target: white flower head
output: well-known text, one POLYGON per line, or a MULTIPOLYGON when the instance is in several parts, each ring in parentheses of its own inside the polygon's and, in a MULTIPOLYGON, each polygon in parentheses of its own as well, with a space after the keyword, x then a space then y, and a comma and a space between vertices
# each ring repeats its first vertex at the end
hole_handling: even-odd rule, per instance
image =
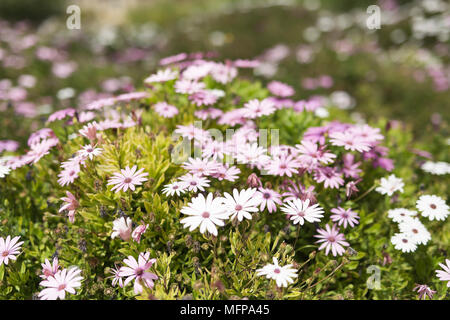
POLYGON ((203 194, 199 194, 197 197, 193 198, 189 204, 181 209, 181 213, 188 215, 190 217, 183 218, 181 221, 185 228, 189 226, 189 231, 192 231, 198 227, 200 227, 200 232, 204 234, 207 230, 211 235, 217 236, 218 232, 216 226, 225 226, 224 220, 228 219, 229 215, 224 206, 223 201, 224 199, 220 197, 214 199, 212 193, 209 193, 206 198, 203 194))
POLYGON ((424 225, 421 223, 419 219, 415 218, 410 218, 403 221, 399 223, 399 228, 401 232, 409 235, 412 239, 412 240, 418 244, 426 244, 430 239, 431 241, 431 235, 424 225))
POLYGON ((437 220, 445 220, 449 214, 449 207, 446 203, 442 198, 435 195, 422 195, 416 202, 416 208, 420 211, 422 216, 427 217, 430 221, 437 220))
POLYGON ((391 237, 391 242, 395 247, 395 249, 400 250, 403 252, 414 252, 417 248, 417 243, 412 237, 410 234, 402 233, 398 233, 391 237))
POLYGON ((300 199, 294 199, 287 202, 281 209, 284 213, 288 215, 294 224, 298 224, 303 225, 305 221, 312 223, 316 222, 320 222, 320 220, 323 216, 324 210, 317 204, 311 205, 309 198, 304 201, 300 199))
POLYGON ((278 287, 288 287, 289 283, 293 283, 295 278, 297 278, 297 269, 292 268, 292 264, 285 265, 284 267, 279 266, 277 258, 273 257, 273 264, 268 264, 262 268, 257 270, 257 275, 262 276, 266 276, 266 278, 275 280, 278 287))
POLYGON ((259 211, 258 207, 262 200, 262 196, 260 192, 253 188, 249 189, 244 189, 239 192, 237 188, 233 190, 233 195, 225 192, 224 195, 224 204, 226 208, 226 212, 229 214, 231 219, 237 218, 241 222, 244 218, 248 219, 252 219, 251 213, 257 212, 259 211))
POLYGON ((403 191, 404 184, 402 179, 397 177, 396 176, 392 174, 386 178, 381 178, 380 185, 380 186, 375 189, 378 192, 384 195, 392 196, 396 191, 404 192, 403 191))

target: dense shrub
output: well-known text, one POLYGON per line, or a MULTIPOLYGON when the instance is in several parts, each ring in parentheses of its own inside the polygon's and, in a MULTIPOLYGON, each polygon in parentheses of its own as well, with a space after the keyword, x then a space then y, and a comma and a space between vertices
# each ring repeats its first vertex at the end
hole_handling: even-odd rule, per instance
MULTIPOLYGON (((435 272, 445 260, 450 242, 450 225, 447 220, 448 163, 422 165, 431 155, 412 143, 410 131, 399 123, 385 120, 370 125, 349 123, 346 114, 322 97, 296 101, 294 91, 283 83, 273 82, 265 89, 259 82, 237 78, 238 68, 253 67, 257 62, 244 60, 225 63, 188 59, 186 54, 163 60, 167 68, 147 78, 141 91, 95 101, 77 110, 69 108, 51 114, 46 126, 29 137, 29 150, 24 156, 10 153, 2 158, 0 192, 2 238, 19 236, 23 243, 6 265, 6 259, 0 267, 0 297, 4 299, 55 298, 63 291, 61 278, 70 267, 75 266, 65 288, 76 288, 64 297, 70 299, 150 298, 165 299, 343 299, 409 299, 417 296, 413 290, 419 283, 436 291, 433 298, 446 299, 446 282, 440 281, 435 272), (80 123, 79 114, 88 111, 96 115, 89 123, 80 123), (260 275, 265 273, 294 282, 272 281, 260 275), (421 228, 419 238, 407 229, 414 223, 421 228), (316 242, 325 233, 329 249, 316 242), (57 261, 65 271, 58 271, 49 263, 57 261), (443 199, 427 201, 425 195, 436 195, 443 199), (405 212, 417 216, 409 219, 401 217, 405 212), (430 204, 438 207, 438 213, 429 210, 430 204), (418 202, 419 198, 429 206, 424 209, 418 202), (271 266, 275 258, 281 267, 271 266), (47 267, 40 268, 47 258, 47 267)), ((437 136, 429 148, 439 160, 446 161, 448 142, 437 136)))

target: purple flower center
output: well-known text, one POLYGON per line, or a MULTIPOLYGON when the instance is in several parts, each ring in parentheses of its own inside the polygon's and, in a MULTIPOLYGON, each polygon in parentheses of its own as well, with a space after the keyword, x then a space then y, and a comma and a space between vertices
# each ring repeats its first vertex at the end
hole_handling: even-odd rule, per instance
POLYGON ((9 251, 4 251, 2 254, 3 257, 5 257, 9 255, 9 251))
POLYGON ((242 206, 238 204, 237 206, 236 204, 235 210, 238 211, 242 210, 243 207, 242 206))
POLYGON ((137 268, 135 272, 138 277, 141 277, 143 275, 144 271, 142 268, 137 268))
POLYGON ((298 214, 297 215, 301 217, 304 217, 305 215, 304 211, 300 211, 296 213, 298 214))
POLYGON ((128 183, 131 183, 132 179, 128 177, 128 179, 127 177, 124 181, 124 183, 130 184, 128 183))
POLYGON ((192 181, 191 180, 190 185, 195 186, 197 185, 197 182, 196 181, 192 181))
POLYGON ((271 197, 270 193, 264 193, 264 197, 265 199, 269 199, 271 197))
POLYGON ((206 219, 210 217, 210 213, 208 212, 203 212, 202 215, 202 217, 206 219))
POLYGON ((408 240, 406 239, 402 239, 403 244, 404 243, 408 243, 408 240))
POLYGON ((329 242, 335 242, 336 240, 334 236, 330 236, 328 239, 329 242))
POLYGON ((430 206, 432 209, 436 209, 438 207, 434 204, 430 204, 430 206))
POLYGON ((66 288, 66 284, 60 284, 58 287, 58 291, 64 290, 66 288))
POLYGON ((416 234, 418 233, 418 230, 414 228, 413 230, 412 228, 412 232, 416 234))
POLYGON ((275 268, 274 271, 274 273, 278 274, 282 271, 278 268, 275 268))

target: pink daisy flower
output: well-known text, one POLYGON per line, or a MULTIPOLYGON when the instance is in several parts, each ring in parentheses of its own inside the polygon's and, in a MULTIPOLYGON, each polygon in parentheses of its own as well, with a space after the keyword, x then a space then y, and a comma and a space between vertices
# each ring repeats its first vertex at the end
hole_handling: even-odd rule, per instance
POLYGON ((41 140, 51 138, 56 138, 56 136, 52 130, 48 128, 43 128, 31 134, 27 142, 29 146, 31 146, 40 143, 41 140))
POLYGON ((236 68, 235 68, 230 65, 226 65, 222 63, 213 63, 212 66, 210 73, 213 79, 220 83, 225 84, 231 81, 236 77, 238 73, 236 68))
POLYGON ((290 177, 294 174, 298 174, 298 170, 301 166, 300 162, 292 155, 281 154, 280 156, 275 158, 271 159, 265 167, 269 174, 273 175, 282 176, 286 175, 286 176, 290 177))
POLYGON ((199 110, 195 111, 194 114, 196 117, 202 120, 205 120, 209 118, 211 119, 215 119, 219 117, 223 114, 223 111, 219 109, 215 108, 207 108, 209 109, 199 110))
POLYGON ((174 87, 176 92, 178 93, 191 95, 205 88, 205 84, 202 82, 198 82, 194 80, 182 79, 184 80, 180 80, 176 81, 174 87))
POLYGON ((202 147, 202 154, 204 158, 222 159, 224 155, 225 151, 225 145, 222 141, 214 140, 210 140, 205 143, 202 147))
POLYGON ((135 192, 135 186, 140 185, 149 179, 143 178, 149 174, 147 172, 143 173, 143 168, 137 170, 137 166, 135 164, 131 169, 127 166, 125 169, 121 169, 121 173, 117 172, 113 174, 113 177, 108 180, 108 185, 113 185, 112 191, 116 190, 116 193, 122 190, 125 192, 129 189, 135 192))
POLYGON ((197 127, 193 124, 187 126, 181 125, 177 125, 177 128, 174 132, 179 134, 183 137, 187 138, 190 140, 194 139, 198 140, 203 141, 203 139, 210 138, 210 134, 206 131, 202 129, 197 127))
POLYGON ((439 266, 444 270, 436 270, 436 274, 438 278, 442 281, 448 281, 447 286, 448 287, 450 287, 450 260, 448 259, 446 259, 445 264, 441 263, 439 263, 439 266))
POLYGON ((58 138, 49 138, 51 139, 43 140, 39 143, 33 144, 31 147, 30 151, 28 151, 26 155, 27 161, 29 163, 35 163, 39 161, 39 160, 50 152, 50 149, 57 145, 59 142, 58 138))
POLYGON ((425 300, 427 296, 428 296, 431 300, 436 292, 426 285, 421 285, 417 284, 413 289, 413 291, 417 291, 419 295, 418 298, 422 300, 425 300))
POLYGON ((309 199, 311 204, 313 204, 317 202, 314 191, 315 187, 314 186, 310 186, 307 188, 304 186, 300 184, 295 184, 292 180, 288 180, 283 183, 282 188, 287 191, 281 195, 285 197, 284 201, 290 201, 295 199, 299 199, 305 202, 308 198, 309 199))
POLYGON ((178 75, 178 72, 170 69, 166 69, 162 70, 158 70, 157 73, 150 76, 145 79, 144 82, 145 83, 165 82, 176 79, 178 75))
POLYGON ((60 199, 66 203, 59 209, 59 212, 66 210, 68 211, 69 220, 73 223, 75 221, 74 217, 76 209, 78 208, 79 204, 75 197, 71 192, 67 191, 66 192, 67 197, 64 197, 60 199))
POLYGON ((276 110, 273 103, 270 100, 266 99, 259 101, 258 99, 254 99, 244 104, 243 113, 244 117, 252 119, 271 114, 276 110))
POLYGON ((240 169, 234 166, 230 166, 227 164, 224 165, 220 164, 218 168, 210 175, 220 181, 225 180, 233 182, 238 178, 241 171, 240 169))
POLYGON ((267 149, 264 148, 256 143, 248 144, 243 144, 237 143, 233 146, 234 145, 228 145, 228 151, 233 154, 236 154, 236 159, 239 164, 249 164, 251 168, 255 165, 259 167, 262 165, 268 164, 271 158, 267 154, 267 149))
POLYGON ((338 146, 343 146, 346 150, 362 152, 368 152, 371 148, 370 144, 367 141, 348 130, 343 132, 334 132, 330 134, 330 140, 333 145, 338 146))
POLYGON ((17 141, 11 140, 0 140, 0 152, 6 151, 13 152, 17 150, 19 146, 19 144, 17 141))
POLYGON ((135 100, 141 100, 149 97, 149 93, 145 92, 130 92, 128 93, 122 94, 116 97, 116 101, 119 102, 129 102, 135 100))
POLYGON ((354 162, 355 158, 355 157, 352 153, 348 153, 343 155, 342 160, 343 158, 343 164, 342 173, 343 171, 345 177, 357 179, 362 171, 363 170, 359 169, 359 164, 360 166, 361 162, 354 162))
POLYGON ((182 176, 179 179, 184 185, 186 189, 190 191, 197 192, 198 190, 203 191, 205 191, 205 187, 210 187, 209 182, 211 181, 201 176, 190 174, 189 173, 182 176))
POLYGON ((308 166, 315 166, 320 162, 326 164, 332 163, 336 157, 336 155, 327 151, 324 146, 320 146, 315 143, 308 140, 303 140, 300 145, 297 143, 296 148, 300 154, 299 158, 298 156, 299 161, 304 162, 308 166))
POLYGON ((288 97, 294 95, 295 93, 294 89, 290 86, 286 84, 279 81, 271 81, 267 86, 268 90, 273 94, 280 97, 288 97))
POLYGON ((116 265, 115 268, 111 268, 110 271, 111 274, 112 272, 112 276, 107 277, 110 278, 112 278, 112 286, 115 287, 117 282, 122 289, 124 285, 123 283, 123 279, 120 275, 120 268, 116 268, 118 267, 116 265))
POLYGON ((57 120, 61 120, 67 117, 73 117, 75 114, 76 110, 72 108, 69 108, 65 109, 59 110, 50 115, 47 121, 48 124, 57 120))
POLYGON ((175 194, 178 196, 186 191, 186 187, 185 183, 176 181, 177 182, 175 182, 165 185, 163 189, 162 190, 163 194, 170 196, 172 196, 175 194))
POLYGON ((260 211, 264 211, 264 210, 267 205, 267 208, 270 213, 278 211, 277 210, 277 205, 281 205, 282 203, 281 199, 281 195, 277 192, 271 189, 265 188, 260 187, 258 190, 261 194, 262 195, 261 200, 260 211))
POLYGON ((89 110, 98 110, 108 106, 113 106, 116 101, 117 100, 113 97, 107 97, 109 98, 104 98, 97 100, 93 101, 86 105, 86 109, 89 110))
POLYGON ((40 285, 46 287, 46 288, 41 291, 38 296, 39 296, 41 300, 57 300, 58 298, 62 300, 65 299, 66 292, 72 294, 76 294, 75 288, 81 287, 81 282, 84 278, 80 275, 81 271, 78 267, 74 267, 68 270, 66 269, 59 271, 53 276, 49 276, 47 279, 40 282, 40 285))
POLYGON ((191 100, 195 105, 199 107, 205 105, 212 105, 216 103, 218 99, 216 95, 211 92, 207 90, 200 90, 196 92, 189 96, 189 100, 191 100))
POLYGON ((134 293, 138 294, 142 293, 143 289, 143 285, 151 289, 153 288, 154 284, 154 280, 158 280, 158 276, 155 274, 147 271, 156 261, 156 259, 150 259, 150 252, 140 253, 137 261, 132 255, 122 261, 127 265, 120 268, 119 277, 126 277, 124 282, 124 286, 127 286, 130 282, 134 280, 134 293))
POLYGON ((364 125, 360 125, 349 128, 348 131, 362 140, 373 146, 379 141, 383 140, 384 136, 380 133, 380 129, 371 127, 369 125, 365 124, 364 125))
POLYGON ((140 243, 140 241, 142 234, 144 234, 149 226, 149 225, 142 224, 135 228, 135 229, 132 233, 132 237, 135 242, 140 243))
POLYGON ((256 60, 238 59, 233 62, 233 64, 234 66, 240 68, 255 68, 259 66, 260 64, 260 62, 256 60))
POLYGON ((191 174, 199 176, 207 176, 211 175, 215 172, 216 172, 220 165, 220 164, 213 160, 211 161, 210 159, 206 158, 200 159, 202 158, 189 158, 188 161, 184 162, 182 165, 183 168, 190 171, 191 174))
POLYGON ((338 226, 343 225, 345 229, 346 228, 348 223, 351 227, 353 227, 360 222, 356 219, 360 219, 359 218, 358 214, 350 209, 344 209, 340 207, 336 208, 331 209, 331 212, 335 214, 330 216, 330 217, 333 222, 338 222, 338 226))
POLYGON ((50 277, 54 277, 55 275, 59 270, 59 265, 58 258, 56 257, 54 257, 52 263, 47 259, 45 259, 45 263, 43 263, 41 264, 42 268, 42 275, 39 276, 44 279, 48 279, 50 277))
POLYGON ((59 180, 58 178, 58 183, 62 186, 64 186, 73 183, 78 177, 78 175, 80 171, 80 166, 76 164, 74 164, 74 165, 67 168, 62 171, 58 174, 59 180))
POLYGON ((9 234, 5 240, 3 237, 0 237, 0 266, 3 264, 8 265, 9 260, 11 260, 15 261, 17 257, 16 256, 20 254, 21 246, 23 243, 23 241, 17 242, 20 238, 20 236, 16 236, 12 240, 9 234))
POLYGON ((319 167, 315 173, 314 178, 318 183, 324 183, 324 187, 327 188, 335 188, 337 189, 344 184, 344 181, 341 174, 337 172, 336 168, 326 167, 319 167))
POLYGON ((83 112, 79 113, 78 117, 78 121, 81 123, 84 123, 93 120, 96 116, 97 115, 93 112, 87 111, 89 112, 83 112))
POLYGON ((158 114, 163 117, 167 118, 171 118, 178 114, 179 112, 177 108, 176 107, 165 102, 157 102, 153 107, 158 114))
POLYGON ((94 141, 97 137, 97 130, 99 130, 99 126, 95 121, 93 122, 88 124, 81 129, 79 131, 80 135, 81 135, 87 138, 91 141, 94 141))
POLYGON ((166 65, 171 64, 185 60, 188 56, 186 53, 181 53, 176 55, 170 56, 163 58, 159 61, 160 65, 166 65))
POLYGON ((340 233, 339 234, 339 230, 334 223, 331 229, 327 223, 326 230, 322 229, 317 229, 318 235, 313 236, 320 239, 316 243, 322 243, 319 248, 319 250, 325 249, 325 253, 327 256, 331 249, 333 256, 342 255, 345 251, 344 247, 350 245, 345 239, 344 234, 340 233))

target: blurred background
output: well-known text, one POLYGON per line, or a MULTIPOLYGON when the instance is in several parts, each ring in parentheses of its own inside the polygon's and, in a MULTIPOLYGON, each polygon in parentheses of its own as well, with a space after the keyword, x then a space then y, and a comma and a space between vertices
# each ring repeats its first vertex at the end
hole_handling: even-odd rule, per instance
POLYGON ((134 90, 142 86, 142 80, 158 69, 160 59, 174 54, 202 52, 217 60, 238 59, 259 59, 260 65, 243 76, 259 80, 265 84, 274 78, 295 87, 297 100, 319 95, 355 121, 375 121, 381 117, 402 122, 413 130, 417 138, 425 141, 437 133, 448 138, 448 125, 450 105, 449 80, 450 5, 448 1, 439 0, 402 1, 398 0, 108 0, 0 0, 0 151, 17 148, 26 149, 26 141, 30 133, 44 126, 48 115, 58 109, 70 107, 79 108, 96 99, 134 90), (81 10, 81 30, 69 30, 66 25, 68 5, 77 5, 81 10), (366 23, 368 17, 367 8, 371 5, 378 5, 381 10, 381 29, 369 30, 366 23))

